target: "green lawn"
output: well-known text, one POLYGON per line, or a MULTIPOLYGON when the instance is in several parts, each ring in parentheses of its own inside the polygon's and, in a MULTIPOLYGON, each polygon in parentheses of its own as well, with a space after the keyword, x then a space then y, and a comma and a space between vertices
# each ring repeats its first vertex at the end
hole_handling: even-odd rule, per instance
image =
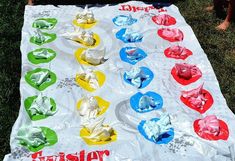
MULTIPOLYGON (((26 4, 25 0, 1 0, 0 5, 0 14, 1 12, 0 21, 0 33, 1 37, 0 42, 0 112, 0 128, 1 132, 0 143, 0 160, 2 160, 5 154, 9 153, 9 140, 11 129, 18 115, 20 104, 20 100, 19 85, 21 69, 21 55, 20 51, 21 29, 23 22, 24 5, 26 4)), ((214 69, 222 91, 230 108, 235 112, 235 27, 234 23, 226 32, 217 32, 214 27, 222 21, 216 18, 214 14, 205 12, 204 9, 212 0, 180 0, 176 3, 187 22, 193 29, 201 45, 208 57, 214 69)))

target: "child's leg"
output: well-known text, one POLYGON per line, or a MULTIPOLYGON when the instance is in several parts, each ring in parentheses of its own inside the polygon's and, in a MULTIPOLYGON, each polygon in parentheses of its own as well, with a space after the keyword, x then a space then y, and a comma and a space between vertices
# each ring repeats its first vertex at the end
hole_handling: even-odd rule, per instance
POLYGON ((231 0, 229 3, 227 14, 226 18, 225 19, 220 25, 216 27, 218 30, 226 30, 229 26, 234 15, 235 10, 234 6, 235 8, 235 1, 233 0, 231 0))

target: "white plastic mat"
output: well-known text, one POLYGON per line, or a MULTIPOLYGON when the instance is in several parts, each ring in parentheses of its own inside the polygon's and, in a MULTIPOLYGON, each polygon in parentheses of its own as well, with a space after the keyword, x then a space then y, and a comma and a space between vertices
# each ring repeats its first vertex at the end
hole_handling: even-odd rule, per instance
POLYGON ((57 7, 49 5, 41 6, 26 6, 22 31, 21 51, 22 55, 22 77, 20 82, 21 100, 21 105, 18 118, 13 127, 10 141, 11 153, 5 156, 4 161, 10 161, 19 160, 26 161, 30 160, 35 161, 135 161, 229 161, 234 160, 235 126, 235 119, 234 114, 230 111, 222 94, 213 70, 205 54, 191 28, 185 21, 176 6, 172 5, 159 10, 141 2, 132 1, 113 6, 95 7, 91 8, 98 23, 88 30, 98 34, 101 40, 96 48, 99 49, 106 46, 106 62, 97 66, 90 66, 82 65, 75 59, 75 51, 83 46, 76 42, 64 38, 61 35, 72 28, 72 22, 81 8, 74 6, 61 6, 57 7), (103 145, 89 145, 80 137, 81 123, 81 117, 78 112, 77 107, 77 102, 85 95, 89 95, 98 96, 110 103, 109 107, 102 116, 105 118, 104 124, 110 125, 116 132, 116 139, 103 145), (32 121, 25 109, 25 100, 29 97, 39 95, 40 91, 31 86, 26 82, 25 75, 36 68, 43 68, 48 69, 56 75, 56 82, 45 89, 41 91, 43 95, 54 99, 56 104, 57 112, 52 116, 43 119, 32 121), (148 54, 144 59, 135 64, 136 67, 148 67, 154 74, 153 80, 144 88, 138 89, 125 82, 123 79, 124 72, 129 70, 133 65, 121 60, 119 54, 121 48, 130 46, 140 48, 148 54), (162 113, 168 113, 171 119, 171 123, 174 130, 174 137, 169 143, 163 144, 156 144, 144 138, 137 129, 138 124, 143 120, 149 120, 153 118, 159 118, 162 113), (16 138, 19 129, 24 126, 47 127, 55 132, 58 140, 56 143, 50 146, 46 146, 37 152, 30 151, 26 146, 22 146, 16 138), (200 137, 196 134, 193 124, 195 120, 204 118, 209 115, 215 115, 218 119, 222 120, 228 125, 229 135, 226 140, 207 140, 200 137), (204 83, 203 88, 210 92, 214 101, 212 105, 207 111, 202 114, 186 106, 180 99, 181 91, 185 91, 193 89, 202 84, 204 83), (138 113, 130 107, 130 98, 138 92, 145 93, 149 91, 153 91, 160 95, 163 99, 163 105, 161 109, 155 110, 145 113, 138 113), (131 26, 143 33, 143 38, 141 42, 131 43, 125 43, 116 38, 116 33, 121 29, 126 27, 116 26, 113 22, 113 18, 119 15, 130 15, 138 21, 131 26), (55 33, 57 37, 54 41, 39 46, 30 42, 30 38, 36 29, 31 26, 35 20, 42 17, 47 18, 54 18, 58 21, 54 28, 50 30, 41 30, 44 32, 51 33, 55 33), (86 91, 77 84, 75 77, 79 70, 89 68, 100 71, 105 74, 106 79, 102 87, 93 92, 86 91), (172 69, 176 63, 183 63, 194 64, 201 70, 202 74, 201 78, 191 84, 184 86, 175 81, 171 74, 172 69), (50 62, 34 64, 28 60, 28 53, 38 48, 50 48, 56 52, 56 56, 50 62), (167 58, 162 51, 174 44, 181 45, 192 51, 193 54, 184 60, 179 59, 167 58), (162 28, 176 28, 181 30, 184 35, 184 41, 172 43, 159 37, 157 31, 162 28), (149 13, 158 14, 164 13, 176 18, 176 24, 169 26, 160 26, 153 22, 149 13))

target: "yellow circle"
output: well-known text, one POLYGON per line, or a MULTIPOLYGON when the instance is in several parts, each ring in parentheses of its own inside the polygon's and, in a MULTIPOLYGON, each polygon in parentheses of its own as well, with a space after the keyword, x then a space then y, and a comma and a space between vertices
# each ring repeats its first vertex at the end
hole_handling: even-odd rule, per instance
MULTIPOLYGON (((100 112, 96 115, 99 116, 105 113, 108 108, 110 104, 111 103, 107 101, 98 96, 94 96, 97 102, 100 109, 100 112)), ((82 100, 82 99, 78 101, 77 105, 77 109, 79 110, 81 106, 82 100)))
POLYGON ((80 64, 92 66, 96 66, 98 65, 94 65, 87 62, 81 58, 81 56, 83 52, 84 51, 88 49, 85 48, 80 48, 76 50, 75 53, 75 57, 76 59, 80 64))
POLYGON ((90 46, 91 45, 86 45, 86 43, 80 39, 75 39, 72 41, 75 41, 83 45, 88 48, 92 48, 97 47, 100 43, 100 38, 98 34, 94 33, 94 34, 95 43, 94 44, 90 46))
POLYGON ((111 135, 110 140, 104 141, 100 141, 98 142, 93 140, 87 137, 91 136, 90 135, 89 131, 85 128, 82 128, 80 131, 80 135, 85 142, 89 145, 102 145, 107 144, 111 142, 113 142, 117 140, 117 133, 114 129, 113 132, 111 135))
POLYGON ((88 24, 84 23, 86 24, 78 23, 76 19, 74 19, 73 22, 74 25, 80 27, 84 29, 88 29, 96 25, 98 21, 95 20, 95 22, 90 24, 88 24))
MULTIPOLYGON (((81 79, 80 79, 78 75, 77 74, 75 79, 79 86, 86 90, 90 92, 94 92, 96 89, 92 87, 89 83, 81 79)), ((98 71, 94 71, 95 74, 98 80, 99 87, 100 87, 104 84, 106 77, 105 79, 105 74, 101 73, 103 72, 98 71)))

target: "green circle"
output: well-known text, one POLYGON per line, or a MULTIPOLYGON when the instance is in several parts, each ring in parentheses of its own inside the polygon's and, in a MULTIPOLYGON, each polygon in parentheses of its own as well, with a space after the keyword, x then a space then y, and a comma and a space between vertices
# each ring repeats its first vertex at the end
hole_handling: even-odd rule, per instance
POLYGON ((37 28, 45 30, 50 30, 54 28, 57 23, 57 19, 53 18, 38 18, 40 19, 36 19, 33 23, 32 26, 33 28, 37 28), (46 22, 51 24, 51 26, 47 26, 43 24, 40 24, 36 21, 40 21, 41 20, 47 21, 46 22))
MULTIPOLYGON (((33 115, 31 113, 29 109, 31 106, 33 102, 38 96, 31 96, 33 97, 29 97, 25 99, 24 104, 26 111, 27 112, 29 116, 32 121, 35 121, 47 118, 48 117, 50 116, 48 116, 43 114, 33 115)), ((55 99, 50 98, 50 102, 52 106, 52 110, 51 110, 52 112, 56 111, 56 104, 54 100, 55 99)))
POLYGON ((40 48, 35 50, 34 50, 28 53, 28 57, 27 55, 29 61, 34 64, 47 63, 53 60, 56 56, 56 52, 54 50, 47 48, 40 48), (48 50, 46 51, 50 53, 54 55, 50 57, 45 59, 41 58, 40 60, 40 58, 36 58, 33 54, 35 52, 40 52, 44 50, 48 50))
POLYGON ((25 78, 26 82, 33 87, 40 91, 42 91, 48 87, 56 82, 57 78, 55 74, 49 70, 47 69, 39 68, 37 68, 33 70, 26 73, 25 78), (44 82, 40 85, 39 86, 35 84, 35 82, 31 80, 32 73, 33 74, 41 71, 45 72, 48 71, 49 73, 49 75, 51 79, 49 82, 44 82))
POLYGON ((50 33, 52 34, 49 33, 43 32, 41 33, 45 36, 49 36, 50 38, 48 40, 41 42, 37 40, 37 37, 33 36, 30 38, 30 42, 40 46, 44 44, 49 43, 55 40, 57 37, 55 33, 50 33))
POLYGON ((47 146, 51 146, 57 143, 58 142, 58 138, 56 132, 49 128, 45 127, 39 127, 43 130, 42 131, 46 138, 47 143, 48 143, 47 145, 43 144, 38 146, 39 147, 33 147, 26 144, 25 142, 21 141, 20 142, 21 145, 26 147, 29 150, 33 152, 36 152, 42 149, 47 146))

